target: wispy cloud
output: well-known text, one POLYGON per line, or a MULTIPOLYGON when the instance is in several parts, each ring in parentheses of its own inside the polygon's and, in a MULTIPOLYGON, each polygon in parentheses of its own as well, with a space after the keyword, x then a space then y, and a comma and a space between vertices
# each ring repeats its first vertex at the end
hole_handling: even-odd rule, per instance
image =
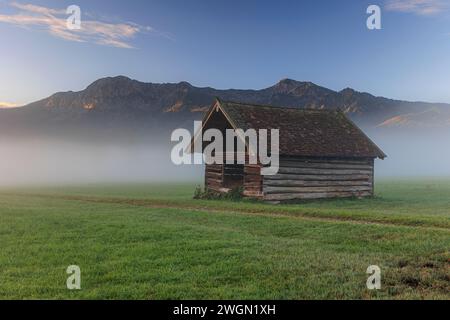
POLYGON ((65 9, 58 9, 22 3, 12 2, 10 5, 18 11, 12 14, 0 14, 0 22, 6 23, 22 27, 32 28, 33 27, 42 29, 54 36, 60 38, 70 41, 95 43, 101 45, 110 46, 120 48, 133 48, 131 40, 139 34, 148 33, 156 33, 154 34, 165 36, 163 33, 159 32, 148 26, 144 26, 129 22, 123 23, 107 22, 95 20, 84 20, 82 14, 81 26, 81 30, 72 30, 67 27, 67 15, 65 9))
POLYGON ((18 105, 14 103, 6 102, 4 102, 0 101, 0 109, 13 108, 18 107, 18 105))
POLYGON ((440 13, 448 9, 449 3, 448 5, 448 0, 386 0, 386 9, 392 11, 405 12, 409 13, 413 13, 421 15, 431 15, 440 13))

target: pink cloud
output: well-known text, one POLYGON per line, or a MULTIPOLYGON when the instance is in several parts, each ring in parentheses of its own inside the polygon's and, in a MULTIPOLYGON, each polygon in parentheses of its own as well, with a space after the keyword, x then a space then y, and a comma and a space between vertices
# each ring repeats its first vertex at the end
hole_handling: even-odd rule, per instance
POLYGON ((440 13, 448 8, 448 2, 441 0, 387 0, 386 5, 386 9, 392 11, 405 12, 409 13, 413 13, 421 15, 431 15, 440 13))
POLYGON ((20 11, 9 15, 4 14, 0 15, 0 22, 6 23, 23 27, 35 27, 42 28, 53 36, 69 41, 94 43, 100 45, 110 46, 120 48, 133 48, 130 42, 136 36, 143 33, 156 32, 153 28, 132 23, 113 23, 91 20, 84 20, 82 15, 81 26, 81 30, 72 30, 67 27, 67 17, 66 10, 50 8, 31 4, 23 4, 14 2, 10 5, 20 11))

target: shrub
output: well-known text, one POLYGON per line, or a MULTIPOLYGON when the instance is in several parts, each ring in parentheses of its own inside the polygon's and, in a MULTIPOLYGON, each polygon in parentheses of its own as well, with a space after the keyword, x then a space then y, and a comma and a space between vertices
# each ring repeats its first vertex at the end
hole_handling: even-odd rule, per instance
POLYGON ((223 195, 225 199, 229 200, 236 201, 242 200, 243 196, 243 191, 244 191, 243 187, 233 188, 229 193, 223 195))
POLYGON ((194 197, 192 198, 199 200, 224 200, 239 201, 243 199, 243 187, 235 188, 230 191, 231 192, 226 193, 222 193, 207 189, 204 190, 199 186, 198 185, 194 192, 194 197))
POLYGON ((193 198, 196 199, 201 199, 203 195, 203 191, 200 185, 198 185, 195 190, 194 193, 194 194, 193 198))

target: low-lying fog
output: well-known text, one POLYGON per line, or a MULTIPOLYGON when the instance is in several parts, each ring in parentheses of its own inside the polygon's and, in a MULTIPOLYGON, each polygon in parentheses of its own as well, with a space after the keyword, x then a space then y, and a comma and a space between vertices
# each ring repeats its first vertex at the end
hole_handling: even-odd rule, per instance
POLYGON ((72 142, 53 142, 38 140, 26 142, 22 141, 7 142, 0 140, 1 155, 0 160, 0 186, 19 185, 75 184, 95 183, 152 182, 201 181, 202 166, 176 166, 171 163, 170 154, 170 148, 151 145, 122 145, 106 144, 100 145, 96 144, 72 142))
MULTIPOLYGON (((0 139, 0 186, 64 184, 107 183, 124 182, 162 182, 191 181, 200 183, 203 179, 202 166, 185 166, 177 167, 171 163, 170 154, 171 148, 175 143, 170 144, 169 138, 166 145, 138 144, 129 145, 125 144, 103 143, 51 141, 37 138, 12 140, 6 138, 0 139)), ((369 132, 369 136, 379 145, 388 156, 384 161, 376 160, 376 176, 381 177, 408 177, 431 176, 437 177, 450 176, 450 133, 405 134, 373 133, 369 132)))
POLYGON ((413 132, 393 133, 387 132, 369 133, 369 135, 372 139, 388 156, 385 160, 377 160, 375 170, 378 177, 450 177, 450 132, 446 131, 420 132, 421 133, 413 132))

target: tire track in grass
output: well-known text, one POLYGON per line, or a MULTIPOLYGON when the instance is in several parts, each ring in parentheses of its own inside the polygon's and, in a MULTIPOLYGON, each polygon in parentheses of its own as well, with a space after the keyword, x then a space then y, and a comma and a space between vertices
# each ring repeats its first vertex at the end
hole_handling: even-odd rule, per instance
POLYGON ((340 223, 349 223, 363 225, 373 225, 399 227, 403 227, 450 232, 450 228, 445 227, 433 224, 433 222, 426 222, 430 225, 423 225, 417 223, 425 223, 422 221, 415 220, 407 221, 394 221, 370 220, 370 217, 363 217, 360 219, 353 219, 348 216, 321 216, 313 215, 307 212, 299 212, 280 211, 273 213, 261 211, 254 211, 247 209, 230 209, 226 208, 220 209, 210 208, 202 206, 181 204, 177 205, 173 203, 168 203, 163 200, 132 199, 104 197, 86 196, 57 195, 45 194, 27 194, 10 194, 14 196, 31 197, 57 200, 78 201, 82 202, 125 205, 161 209, 181 209, 200 212, 211 213, 217 213, 240 214, 270 217, 280 217, 306 220, 311 221, 316 221, 340 223))

